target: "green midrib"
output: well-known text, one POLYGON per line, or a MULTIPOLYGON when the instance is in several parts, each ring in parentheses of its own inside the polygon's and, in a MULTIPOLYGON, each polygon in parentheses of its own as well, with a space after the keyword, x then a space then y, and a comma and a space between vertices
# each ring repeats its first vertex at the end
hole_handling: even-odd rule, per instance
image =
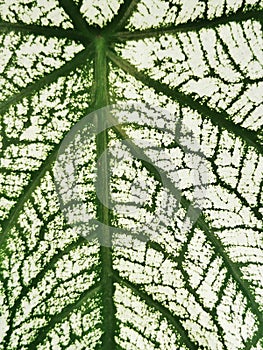
MULTIPOLYGON (((101 279, 103 287, 102 290, 102 315, 103 331, 101 349, 104 350, 111 350, 115 349, 115 343, 114 339, 115 331, 115 308, 113 299, 114 293, 111 241, 111 234, 109 229, 110 223, 110 215, 108 207, 109 199, 109 183, 107 174, 109 173, 108 166, 108 161, 106 156, 105 162, 101 162, 97 167, 97 180, 100 186, 102 186, 101 193, 101 201, 97 199, 97 219, 103 224, 103 228, 100 234, 104 244, 100 247, 101 265, 101 279)), ((106 43, 104 38, 98 35, 95 40, 95 46, 96 50, 95 59, 95 89, 95 111, 109 104, 107 70, 106 47, 106 43)), ((103 131, 98 134, 96 138, 96 155, 97 161, 106 149, 107 151, 108 139, 108 132, 105 123, 105 119, 101 112, 96 117, 96 123, 98 128, 103 131)))

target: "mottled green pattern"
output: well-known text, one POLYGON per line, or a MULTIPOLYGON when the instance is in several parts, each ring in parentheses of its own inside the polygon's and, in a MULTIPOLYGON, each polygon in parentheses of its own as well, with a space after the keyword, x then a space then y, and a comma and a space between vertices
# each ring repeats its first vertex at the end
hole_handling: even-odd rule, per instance
MULTIPOLYGON (((1 152, 0 191, 0 350, 46 349, 163 350, 203 349, 216 350, 263 350, 263 301, 262 198, 263 158, 262 137, 263 45, 262 34, 263 2, 254 0, 93 0, 0 0, 0 102, 1 124, 0 147, 1 152), (172 119, 159 121, 163 128, 172 130, 178 117, 184 122, 199 143, 208 175, 202 211, 195 224, 185 232, 181 230, 183 219, 193 198, 193 186, 188 180, 194 169, 193 155, 183 150, 174 142, 164 142, 164 134, 152 129, 150 114, 147 120, 148 126, 125 125, 106 130, 89 141, 89 158, 83 166, 84 188, 92 215, 104 224, 114 226, 125 230, 134 229, 157 233, 156 239, 138 244, 102 247, 95 238, 92 242, 80 236, 75 228, 68 225, 61 212, 54 179, 53 167, 60 145, 70 128, 89 113, 118 101, 139 102, 168 109, 172 119), (180 180, 177 184, 182 194, 178 210, 174 210, 176 194, 162 187, 159 177, 146 162, 135 160, 128 154, 120 169, 112 171, 111 185, 105 183, 104 202, 112 195, 127 193, 133 181, 141 180, 141 187, 147 188, 148 202, 137 214, 126 215, 112 212, 97 200, 91 178, 102 178, 107 168, 96 169, 96 161, 105 149, 118 145, 126 135, 136 135, 143 140, 150 139, 174 160, 180 180)), ((161 162, 160 155, 151 152, 151 163, 161 162)), ((105 242, 112 239, 110 230, 103 232, 105 242)))

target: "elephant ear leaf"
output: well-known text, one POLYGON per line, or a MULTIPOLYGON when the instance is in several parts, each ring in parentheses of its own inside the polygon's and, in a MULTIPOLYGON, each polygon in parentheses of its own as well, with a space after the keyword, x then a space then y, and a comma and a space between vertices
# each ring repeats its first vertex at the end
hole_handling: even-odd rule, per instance
POLYGON ((0 5, 1 75, 0 103, 1 123, 0 146, 0 350, 22 349, 89 349, 118 350, 156 349, 263 350, 263 267, 262 198, 263 158, 262 135, 263 47, 262 34, 263 2, 254 0, 174 0, 27 0, 1 0, 0 5), (62 185, 70 181, 71 167, 65 167, 60 179, 55 169, 62 147, 70 130, 75 130, 82 125, 86 137, 74 139, 74 152, 68 147, 66 163, 78 156, 77 186, 80 191, 62 185), (77 205, 69 193, 79 193, 79 202, 86 211, 85 236, 77 223, 77 205), (134 106, 131 113, 122 113, 121 123, 117 124, 106 107, 111 105, 134 106), (61 201, 63 196, 73 206, 66 216, 61 201), (94 125, 100 132, 91 132, 94 125))

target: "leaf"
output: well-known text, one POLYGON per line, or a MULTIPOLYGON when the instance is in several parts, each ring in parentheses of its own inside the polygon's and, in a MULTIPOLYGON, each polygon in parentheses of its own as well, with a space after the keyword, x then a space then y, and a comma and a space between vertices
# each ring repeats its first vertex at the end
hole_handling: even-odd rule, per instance
POLYGON ((262 2, 253 0, 241 1, 132 0, 116 1, 61 0, 11 1, 4 0, 0 3, 1 61, 1 161, 0 184, 1 188, 0 289, 0 349, 232 349, 263 350, 262 190, 263 164, 262 153, 262 2), (75 221, 79 202, 88 212, 90 222, 83 226, 89 235, 83 235, 82 226, 72 224, 63 210, 60 184, 70 183, 70 168, 63 168, 61 182, 55 170, 70 132, 80 126, 86 125, 82 130, 84 138, 75 139, 73 151, 68 153, 66 163, 78 161, 78 184, 66 187, 69 213, 75 221), (121 123, 117 123, 105 107, 114 104, 125 107, 121 123), (78 203, 71 195, 77 185, 82 190, 78 203), (126 111, 130 105, 133 115, 126 111), (93 125, 100 131, 94 134, 93 125), (200 188, 205 191, 198 198, 200 188))

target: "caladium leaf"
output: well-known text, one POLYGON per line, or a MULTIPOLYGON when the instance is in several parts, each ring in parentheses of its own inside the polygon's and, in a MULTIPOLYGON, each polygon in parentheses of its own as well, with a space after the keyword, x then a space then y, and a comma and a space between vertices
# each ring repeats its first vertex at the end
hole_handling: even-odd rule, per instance
POLYGON ((262 146, 262 23, 263 1, 247 0, 240 1, 134 0, 115 1, 57 0, 2 1, 0 5, 1 63, 1 137, 0 210, 1 216, 0 257, 0 349, 225 349, 263 349, 263 332, 262 175, 263 171, 262 146), (75 208, 79 209, 70 194, 77 194, 90 220, 84 223, 86 235, 81 231, 75 208), (77 130, 81 124, 84 137, 73 139, 73 148, 68 147, 66 162, 62 152, 69 130, 77 130), (120 124, 116 123, 106 107, 125 105, 120 124), (78 176, 76 184, 81 192, 77 192, 69 177, 75 170, 78 176), (66 198, 69 210, 65 216, 62 198, 66 198), (59 175, 55 170, 59 159, 63 172, 59 175), (123 232, 133 239, 123 242, 123 232), (127 106, 137 106, 128 114, 127 106), (201 187, 202 199, 196 195, 201 187))

